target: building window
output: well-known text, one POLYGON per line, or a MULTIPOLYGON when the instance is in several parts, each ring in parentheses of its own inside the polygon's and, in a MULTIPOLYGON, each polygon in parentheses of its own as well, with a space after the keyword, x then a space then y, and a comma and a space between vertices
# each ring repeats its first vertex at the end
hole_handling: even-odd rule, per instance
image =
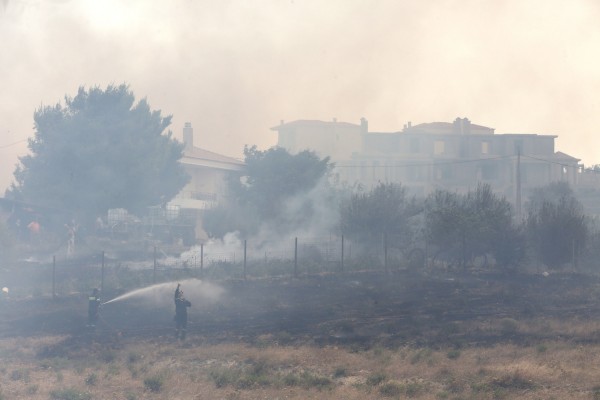
POLYGON ((445 142, 441 140, 436 140, 434 143, 434 154, 437 155, 445 153, 445 142))
POLYGON ((490 142, 486 141, 483 141, 481 144, 481 153, 484 154, 489 154, 490 150, 490 142))

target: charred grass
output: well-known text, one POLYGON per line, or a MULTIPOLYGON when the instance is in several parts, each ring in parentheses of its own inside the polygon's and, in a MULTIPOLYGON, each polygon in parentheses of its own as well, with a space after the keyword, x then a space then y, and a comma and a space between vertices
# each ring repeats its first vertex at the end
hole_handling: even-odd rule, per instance
MULTIPOLYGON (((0 399, 87 399, 91 400, 124 399, 349 399, 600 399, 600 327, 598 307, 599 285, 583 278, 565 286, 563 277, 548 283, 532 279, 517 283, 485 279, 445 280, 414 282, 386 277, 377 282, 358 281, 353 275, 346 283, 319 281, 328 290, 317 290, 314 279, 305 283, 314 292, 300 296, 301 282, 288 284, 271 298, 264 300, 266 290, 256 291, 256 307, 252 308, 246 292, 242 302, 221 305, 217 314, 205 309, 202 329, 191 332, 185 342, 174 341, 171 333, 158 324, 151 333, 132 330, 129 335, 106 331, 95 334, 49 334, 41 330, 34 335, 6 335, 0 339, 0 399), (284 296, 292 291, 294 300, 302 299, 297 308, 284 296)), ((240 284, 238 293, 246 289, 240 284)))

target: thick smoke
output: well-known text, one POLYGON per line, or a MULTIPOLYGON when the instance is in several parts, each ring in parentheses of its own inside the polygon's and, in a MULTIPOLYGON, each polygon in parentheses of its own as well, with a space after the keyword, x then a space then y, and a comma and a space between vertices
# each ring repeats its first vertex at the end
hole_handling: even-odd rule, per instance
POLYGON ((139 98, 147 97, 153 108, 173 115, 173 132, 178 132, 186 120, 199 127, 199 146, 225 155, 240 156, 245 143, 267 148, 277 140, 269 128, 281 119, 329 119, 335 115, 340 121, 357 122, 361 115, 369 118, 373 131, 395 131, 408 122, 452 121, 459 114, 474 122, 495 128, 499 131, 559 134, 559 149, 590 163, 598 163, 596 128, 600 123, 596 98, 600 83, 600 44, 599 3, 594 0, 559 1, 551 0, 484 2, 469 0, 459 3, 452 1, 378 1, 375 7, 371 2, 340 0, 264 1, 260 7, 239 0, 222 2, 176 0, 168 4, 155 0, 123 2, 4 0, 0 4, 0 53, 7 57, 0 65, 0 78, 4 90, 0 94, 0 169, 0 189, 9 185, 17 158, 27 152, 24 142, 6 149, 1 146, 32 137, 32 111, 41 104, 51 105, 79 87, 127 82, 139 98))
MULTIPOLYGON (((258 257, 290 258, 294 250, 294 239, 314 241, 336 233, 339 219, 339 210, 335 198, 336 194, 325 177, 318 182, 316 186, 307 192, 300 193, 287 199, 284 205, 282 214, 278 221, 288 221, 290 227, 297 227, 292 229, 288 229, 282 234, 286 227, 266 222, 261 225, 257 234, 246 238, 242 237, 238 231, 228 233, 222 238, 213 238, 203 245, 203 256, 206 263, 223 261, 228 262, 240 261, 243 256, 244 240, 246 240, 247 250, 253 258, 258 257)), ((195 246, 189 251, 184 253, 180 256, 183 261, 193 262, 201 259, 201 246, 195 246)))

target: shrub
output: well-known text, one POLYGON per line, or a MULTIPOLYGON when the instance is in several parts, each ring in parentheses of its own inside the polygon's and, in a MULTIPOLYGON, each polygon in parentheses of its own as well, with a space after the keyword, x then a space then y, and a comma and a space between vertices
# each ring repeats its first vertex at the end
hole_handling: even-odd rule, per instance
POLYGON ((51 399, 56 400, 87 400, 91 399, 91 395, 89 393, 81 392, 74 388, 67 388, 69 389, 54 390, 50 392, 51 399))
POLYGON ((543 344, 538 344, 536 347, 536 351, 539 353, 543 353, 547 351, 547 345, 543 344))
POLYGON ((32 395, 36 394, 38 392, 39 386, 37 385, 29 385, 28 387, 27 385, 26 392, 27 394, 32 395))
POLYGON ((518 331, 519 324, 517 321, 511 318, 504 318, 500 320, 500 328, 502 333, 505 334, 513 334, 518 331))
POLYGON ((90 386, 94 386, 97 382, 98 377, 97 376, 95 373, 92 373, 88 375, 85 380, 86 385, 90 386))
POLYGON ((382 395, 388 397, 396 397, 400 395, 404 390, 404 388, 402 384, 398 382, 394 381, 390 381, 385 383, 380 386, 379 390, 382 395))
POLYGON ((131 363, 135 363, 141 360, 144 357, 139 354, 135 352, 130 352, 128 355, 128 362, 131 363))
POLYGON ((114 351, 110 350, 105 350, 105 352, 104 350, 100 356, 100 359, 106 363, 110 363, 116 360, 116 354, 114 351))
POLYGON ((411 364, 415 364, 423 360, 427 360, 431 358, 432 353, 432 349, 424 348, 426 349, 421 349, 416 352, 413 356, 410 361, 411 364))
POLYGON ((495 387, 507 389, 521 389, 519 390, 531 389, 535 387, 535 385, 532 380, 527 377, 521 370, 517 370, 511 373, 508 373, 502 376, 491 380, 490 384, 495 387))
POLYGON ((10 375, 11 380, 16 381, 20 380, 27 381, 29 380, 29 371, 23 370, 13 370, 10 375))
POLYGON ((301 375, 302 385, 307 388, 315 387, 321 389, 331 385, 332 383, 331 379, 327 377, 322 376, 313 374, 308 372, 305 372, 301 375))
POLYGON ((346 377, 348 373, 347 369, 344 367, 337 367, 334 372, 333 377, 334 375, 334 378, 346 377))
POLYGON ((451 349, 453 350, 448 351, 447 356, 449 359, 454 360, 459 358, 461 354, 460 350, 455 349, 451 349))
POLYGON ((148 390, 154 393, 157 393, 161 391, 164 384, 164 377, 160 375, 156 375, 154 376, 145 378, 144 381, 144 387, 148 390))
POLYGON ((371 374, 371 375, 367 377, 366 384, 369 386, 376 386, 383 382, 387 379, 387 377, 383 372, 379 372, 377 373, 371 374))

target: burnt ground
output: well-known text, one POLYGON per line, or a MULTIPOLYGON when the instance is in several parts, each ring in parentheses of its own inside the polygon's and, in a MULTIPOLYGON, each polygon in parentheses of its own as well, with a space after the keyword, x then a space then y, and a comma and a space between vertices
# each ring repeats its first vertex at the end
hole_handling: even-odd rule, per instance
MULTIPOLYGON (((526 333, 511 326, 526 321, 545 319, 565 321, 593 321, 600 318, 600 278, 574 274, 529 275, 480 273, 448 274, 444 276, 424 276, 401 272, 389 273, 371 271, 285 278, 218 282, 226 291, 218 302, 194 304, 190 311, 189 340, 207 343, 230 341, 255 343, 267 337, 283 344, 303 343, 360 346, 408 344, 430 346, 459 346, 490 345, 503 342, 529 344, 552 339, 556 333, 540 330, 536 333, 526 333), (506 322, 497 329, 483 329, 495 322, 506 322)), ((162 306, 131 300, 108 304, 102 308, 102 319, 94 331, 86 330, 87 293, 57 298, 3 299, 0 303, 0 337, 26 337, 64 334, 72 340, 91 338, 102 341, 171 338, 173 331, 172 297, 162 306)), ((561 339, 581 342, 600 341, 600 335, 566 337, 562 334, 561 339)))

